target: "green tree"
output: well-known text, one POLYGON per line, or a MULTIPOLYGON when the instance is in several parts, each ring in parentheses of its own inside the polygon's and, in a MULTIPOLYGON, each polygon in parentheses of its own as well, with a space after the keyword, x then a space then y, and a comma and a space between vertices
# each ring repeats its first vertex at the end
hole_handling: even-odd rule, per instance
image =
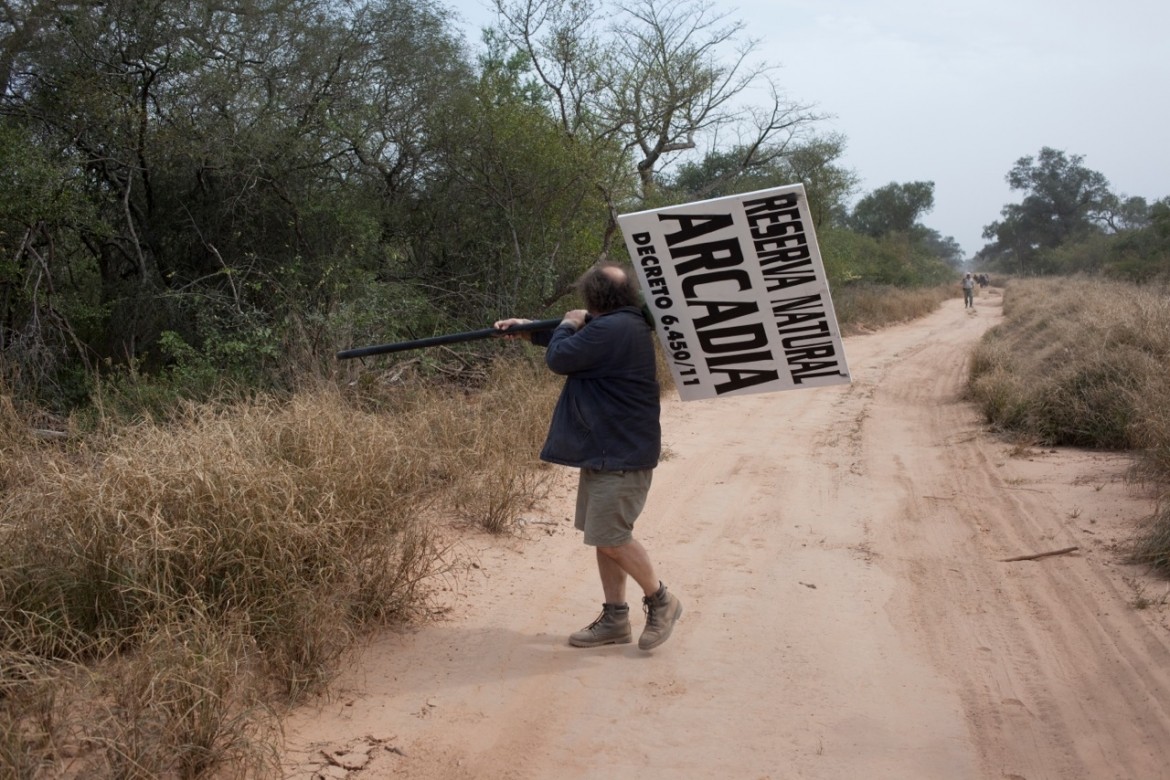
POLYGON ((1109 216, 1109 232, 1096 232, 1079 239, 1067 241, 1058 246, 1038 253, 1034 267, 1045 273, 1064 274, 1100 274, 1139 283, 1170 280, 1170 197, 1148 205, 1143 198, 1118 198, 1115 208, 1119 211, 1109 216))
POLYGON ((675 175, 665 178, 665 189, 670 200, 681 202, 710 198, 797 183, 803 183, 815 227, 820 229, 847 211, 846 201, 857 185, 858 177, 854 172, 841 166, 838 161, 844 152, 845 140, 839 133, 791 142, 781 152, 765 160, 753 159, 749 150, 738 148, 710 152, 699 162, 686 162, 680 165, 675 175))
POLYGON ((963 259, 961 249, 952 237, 945 237, 921 223, 920 219, 934 207, 934 183, 929 181, 903 183, 893 183, 877 188, 860 199, 845 221, 852 230, 876 240, 883 249, 877 256, 876 266, 887 268, 883 276, 904 281, 890 283, 912 284, 931 283, 943 276, 943 269, 959 267, 963 259))
MULTIPOLYGON (((39 3, 10 11, 3 64, 7 87, 0 110, 4 128, 36 144, 38 159, 61 161, 54 176, 87 204, 85 210, 62 210, 58 219, 37 221, 33 207, 9 209, 14 223, 41 226, 19 257, 5 264, 5 279, 16 288, 31 284, 30 249, 53 248, 53 295, 99 321, 77 346, 85 355, 117 362, 168 357, 157 345, 196 344, 204 354, 235 364, 245 376, 257 377, 254 357, 275 356, 290 317, 318 323, 351 291, 407 256, 420 224, 418 200, 437 164, 430 136, 438 109, 470 84, 470 68, 445 16, 417 0, 375 0, 341 5, 323 0, 245 0, 241 3, 111 0, 101 3, 39 3)), ((9 307, 9 332, 21 332, 21 308, 9 307)))
POLYGON ((1111 244, 1109 256, 1105 262, 1104 270, 1108 275, 1139 282, 1170 281, 1170 197, 1165 197, 1148 206, 1142 221, 1142 226, 1119 233, 1111 244))
POLYGON ((953 237, 943 236, 936 231, 932 229, 919 226, 915 234, 920 243, 929 254, 942 260, 954 269, 958 269, 962 264, 965 258, 961 247, 953 237))
POLYGON ((584 139, 567 133, 529 80, 524 61, 509 55, 496 41, 482 62, 479 84, 446 107, 434 132, 441 154, 439 160, 441 172, 423 194, 425 209, 446 227, 444 233, 414 244, 412 252, 431 288, 449 292, 453 316, 480 323, 511 314, 535 315, 569 292, 572 283, 599 254, 608 212, 602 190, 597 185, 598 172, 620 167, 621 154, 615 143, 584 139))
POLYGON ((922 217, 934 208, 934 182, 920 181, 901 184, 894 182, 878 188, 861 198, 855 206, 848 221, 849 226, 858 232, 877 238, 893 233, 910 233, 922 217))
POLYGON ((74 365, 87 370, 88 352, 83 346, 101 325, 102 313, 84 293, 85 287, 95 285, 97 280, 69 267, 69 257, 80 248, 71 242, 64 226, 88 225, 94 232, 100 228, 85 197, 82 173, 67 160, 49 158, 33 134, 19 127, 0 123, 0 383, 9 388, 26 387, 32 394, 67 395, 75 391, 61 387, 63 368, 74 365))
POLYGON ((1044 146, 1037 157, 1021 157, 1006 176, 1010 189, 1022 191, 1025 195, 1019 204, 1008 204, 1002 209, 1001 219, 984 227, 983 237, 992 241, 980 251, 980 257, 986 264, 1023 273, 1042 273, 1051 270, 1043 265, 1043 253, 1068 242, 1080 240, 1101 231, 1118 200, 1110 193, 1108 180, 1103 174, 1085 167, 1081 155, 1067 155, 1061 151, 1044 146))
POLYGON ((858 186, 861 178, 851 169, 845 168, 838 162, 844 154, 846 146, 846 137, 836 132, 796 143, 786 148, 784 157, 794 180, 804 183, 814 223, 818 229, 833 223, 842 223, 847 217, 848 209, 847 202, 858 186))
POLYGON ((908 233, 892 233, 879 239, 844 227, 836 226, 820 232, 819 239, 826 269, 832 285, 836 287, 852 284, 875 284, 908 287, 938 284, 953 279, 953 269, 919 241, 914 240, 908 233))
POLYGON ((1116 233, 1145 228, 1151 224, 1153 207, 1143 197, 1129 197, 1110 194, 1104 201, 1104 206, 1099 218, 1107 232, 1116 233))

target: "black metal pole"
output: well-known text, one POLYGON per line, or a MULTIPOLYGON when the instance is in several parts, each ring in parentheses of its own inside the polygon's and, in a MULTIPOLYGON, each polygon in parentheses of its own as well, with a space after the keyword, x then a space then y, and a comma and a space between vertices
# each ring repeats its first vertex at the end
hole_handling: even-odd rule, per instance
POLYGON ((336 359, 348 359, 417 349, 447 344, 478 340, 506 335, 510 333, 553 330, 563 321, 559 319, 540 320, 513 326, 506 330, 499 330, 493 327, 473 331, 437 336, 409 341, 363 347, 340 351, 336 355, 336 359))

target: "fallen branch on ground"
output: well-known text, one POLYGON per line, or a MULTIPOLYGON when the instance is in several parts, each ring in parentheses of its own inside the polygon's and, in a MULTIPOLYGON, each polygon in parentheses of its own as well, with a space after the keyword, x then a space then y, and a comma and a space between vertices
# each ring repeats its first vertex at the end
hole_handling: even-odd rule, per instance
POLYGON ((1038 553, 1018 556, 1002 559, 1001 562, 1011 562, 1029 560, 1033 560, 1046 557, 1067 554, 1073 552, 1079 549, 1077 545, 1060 549, 1038 553))

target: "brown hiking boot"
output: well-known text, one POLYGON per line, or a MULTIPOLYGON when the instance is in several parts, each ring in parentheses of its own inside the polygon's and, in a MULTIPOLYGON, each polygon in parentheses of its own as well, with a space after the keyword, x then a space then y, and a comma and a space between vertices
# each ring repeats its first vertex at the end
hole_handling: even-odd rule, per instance
POLYGON ((682 614, 682 605, 678 598, 667 592, 666 587, 660 583, 660 588, 654 595, 643 598, 644 610, 647 616, 645 628, 639 640, 638 647, 643 650, 650 650, 660 645, 670 637, 675 623, 682 614))
POLYGON ((569 644, 575 647, 593 647, 611 644, 624 644, 632 641, 632 634, 629 619, 629 608, 627 604, 611 604, 605 603, 601 614, 587 627, 570 635, 569 644))

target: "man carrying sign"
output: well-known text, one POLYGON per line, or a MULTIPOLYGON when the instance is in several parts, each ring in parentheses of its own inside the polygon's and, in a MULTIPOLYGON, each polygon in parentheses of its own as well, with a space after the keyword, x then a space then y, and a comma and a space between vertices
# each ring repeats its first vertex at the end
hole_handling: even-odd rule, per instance
MULTIPOLYGON (((546 363, 553 372, 566 377, 540 457, 544 461, 580 468, 575 524, 584 534, 584 543, 594 547, 604 599, 602 613, 587 627, 570 635, 570 645, 584 647, 629 643, 632 637, 626 593, 627 577, 632 577, 644 592, 645 625, 638 648, 649 651, 667 641, 682 611, 681 602, 659 581, 647 551, 632 535, 633 525, 644 506, 661 447, 659 390, 652 330, 641 311, 639 291, 630 275, 618 265, 601 264, 584 273, 577 285, 588 309, 568 311, 555 331, 520 334, 534 343, 547 346, 546 363)), ((513 317, 494 324, 500 331, 528 321, 513 317)))

